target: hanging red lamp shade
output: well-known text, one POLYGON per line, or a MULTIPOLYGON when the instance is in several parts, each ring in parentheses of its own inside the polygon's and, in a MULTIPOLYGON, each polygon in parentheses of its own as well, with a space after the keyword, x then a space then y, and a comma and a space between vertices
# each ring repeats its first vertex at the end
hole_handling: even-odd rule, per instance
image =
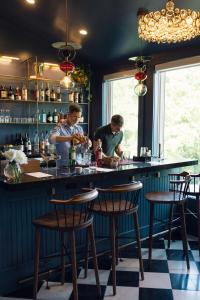
POLYGON ((60 66, 60 70, 64 72, 73 72, 73 71, 75 67, 75 66, 72 62, 66 61, 62 61, 64 62, 61 62, 59 66, 60 66))
POLYGON ((140 71, 136 73, 134 77, 135 77, 135 79, 139 81, 143 81, 147 79, 147 76, 145 72, 140 71))

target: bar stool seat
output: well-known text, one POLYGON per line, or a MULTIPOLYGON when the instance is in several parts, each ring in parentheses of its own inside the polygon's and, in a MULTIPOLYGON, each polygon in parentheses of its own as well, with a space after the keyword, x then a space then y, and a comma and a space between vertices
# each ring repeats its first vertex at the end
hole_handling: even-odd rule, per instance
MULTIPOLYGON (((153 201, 155 203, 161 203, 165 204, 172 203, 177 204, 177 201, 179 205, 180 204, 180 200, 179 193, 169 192, 149 192, 151 193, 146 193, 146 199, 149 201, 153 201)), ((186 201, 186 199, 181 200, 184 201, 186 201)))
POLYGON ((65 212, 63 211, 59 211, 55 212, 52 212, 45 215, 36 219, 32 222, 35 226, 39 226, 54 230, 64 230, 65 231, 72 229, 70 228, 78 229, 79 227, 84 228, 81 226, 87 226, 92 223, 93 219, 93 217, 92 217, 85 222, 86 216, 86 214, 81 213, 78 211, 74 213, 73 212, 73 211, 67 213, 67 223, 66 225, 65 212), (58 218, 59 220, 59 229, 58 228, 58 218))
POLYGON ((93 259, 95 275, 97 287, 97 293, 100 298, 101 293, 99 277, 95 242, 94 238, 93 221, 93 217, 91 210, 93 204, 93 200, 98 197, 98 191, 95 189, 88 192, 73 196, 73 197, 67 200, 50 200, 50 203, 54 204, 56 210, 38 218, 32 221, 35 228, 35 246, 34 269, 34 276, 33 299, 36 300, 37 298, 37 292, 39 276, 40 245, 40 241, 41 229, 45 229, 54 230, 58 231, 60 240, 61 260, 61 284, 65 284, 65 256, 66 254, 65 235, 66 233, 70 243, 71 253, 72 276, 73 288, 73 299, 78 300, 77 273, 76 250, 76 232, 82 229, 86 228, 87 232, 87 237, 90 242, 93 259))

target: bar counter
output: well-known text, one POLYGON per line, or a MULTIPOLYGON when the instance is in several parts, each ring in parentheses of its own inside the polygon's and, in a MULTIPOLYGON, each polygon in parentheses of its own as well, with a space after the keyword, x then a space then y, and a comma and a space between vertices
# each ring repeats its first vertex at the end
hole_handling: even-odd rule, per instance
MULTIPOLYGON (((166 161, 147 163, 136 162, 126 165, 121 165, 116 169, 109 172, 99 172, 93 169, 85 169, 81 175, 69 174, 66 169, 49 169, 47 172, 53 176, 42 178, 36 178, 23 173, 20 183, 9 183, 2 179, 0 181, 0 287, 0 296, 19 288, 19 283, 26 277, 32 276, 33 272, 34 242, 34 229, 32 224, 32 220, 44 214, 53 210, 53 206, 49 204, 49 200, 54 196, 59 199, 67 199, 73 194, 79 193, 83 187, 93 186, 102 187, 106 187, 118 184, 128 183, 133 180, 140 180, 143 184, 140 202, 139 213, 141 232, 141 237, 145 237, 148 235, 149 209, 145 196, 146 192, 167 190, 168 186, 168 174, 174 172, 179 172, 183 170, 187 170, 187 166, 192 166, 197 164, 198 160, 185 160, 181 161, 166 161)), ((59 249, 59 244, 57 235, 53 232, 45 231, 42 239, 41 252, 41 256, 56 254, 59 249)), ((132 223, 132 219, 127 218, 120 220, 119 231, 122 238, 121 244, 130 242, 130 238, 134 238, 134 232, 129 229, 132 223)), ((105 237, 108 233, 108 220, 101 216, 95 217, 95 232, 97 237, 103 235, 105 237)), ((96 238, 97 252, 104 251, 109 244, 105 243, 105 238, 96 238)), ((168 208, 161 209, 158 204, 156 211, 163 221, 168 218, 168 208)), ((80 234, 77 243, 77 250, 81 252, 84 248, 85 244, 85 234, 80 234)), ((163 229, 163 223, 157 222, 155 228, 157 232, 163 229)), ((57 264, 56 260, 49 263, 48 267, 52 268, 57 264)), ((44 169, 40 172, 46 172, 44 169)))

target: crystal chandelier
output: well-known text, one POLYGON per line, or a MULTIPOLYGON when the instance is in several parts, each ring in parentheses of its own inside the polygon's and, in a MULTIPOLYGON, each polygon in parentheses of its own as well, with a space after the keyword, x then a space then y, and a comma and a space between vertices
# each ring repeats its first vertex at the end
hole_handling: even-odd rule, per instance
POLYGON ((185 9, 175 8, 174 0, 167 0, 166 7, 160 11, 148 12, 143 11, 145 10, 139 10, 138 14, 139 22, 138 29, 138 33, 140 38, 149 42, 166 43, 174 43, 189 40, 196 37, 196 36, 200 35, 200 12, 189 9, 185 9))

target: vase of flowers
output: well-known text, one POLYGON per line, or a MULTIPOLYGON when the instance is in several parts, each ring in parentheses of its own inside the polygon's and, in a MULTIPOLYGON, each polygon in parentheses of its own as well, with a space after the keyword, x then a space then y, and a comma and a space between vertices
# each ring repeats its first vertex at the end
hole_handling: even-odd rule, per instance
POLYGON ((8 163, 5 167, 4 170, 4 174, 7 179, 7 181, 12 182, 19 182, 20 180, 22 171, 20 165, 23 164, 27 164, 27 158, 24 152, 20 150, 10 149, 9 150, 4 152, 3 155, 9 162, 8 163))

